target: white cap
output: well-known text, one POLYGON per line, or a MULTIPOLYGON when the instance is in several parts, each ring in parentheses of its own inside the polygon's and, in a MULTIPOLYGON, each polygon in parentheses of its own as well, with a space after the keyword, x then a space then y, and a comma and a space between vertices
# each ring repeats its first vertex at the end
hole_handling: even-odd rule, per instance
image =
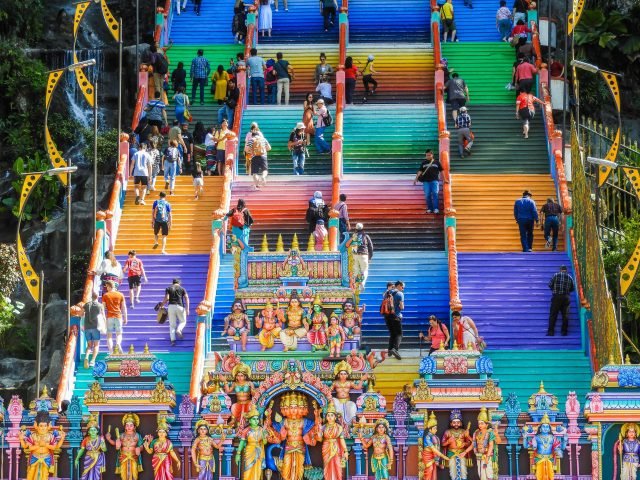
POLYGON ((358 230, 363 230, 363 224, 361 223, 356 223, 355 229, 358 230))
POLYGON ((368 61, 373 61, 374 59, 374 54, 373 56, 372 54, 368 56, 368 61))
POLYGON ((466 112, 467 110, 468 109, 464 106, 463 106, 461 107, 460 108, 460 112, 466 112))

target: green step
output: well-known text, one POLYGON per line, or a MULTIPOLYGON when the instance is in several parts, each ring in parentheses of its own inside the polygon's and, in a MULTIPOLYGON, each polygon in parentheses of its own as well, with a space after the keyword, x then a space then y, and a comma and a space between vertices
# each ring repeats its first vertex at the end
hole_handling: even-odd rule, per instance
MULTIPOLYGON (((547 146, 542 116, 538 108, 535 118, 530 124, 529 139, 524 139, 522 135, 522 123, 515 118, 515 101, 513 105, 471 105, 468 112, 472 120, 472 127, 475 137, 471 156, 460 158, 458 148, 458 139, 455 128, 451 128, 451 172, 457 174, 463 173, 472 174, 545 174, 549 172, 549 164, 547 146)), ((451 113, 447 112, 449 125, 451 125, 451 113)))
POLYGON ((456 72, 463 78, 469 89, 470 99, 469 106, 485 104, 506 104, 515 105, 515 93, 505 89, 505 85, 511 82, 513 64, 515 60, 514 49, 506 42, 455 42, 455 43, 442 43, 442 56, 448 60, 448 68, 451 73, 456 72))
POLYGON ((580 402, 584 402, 585 394, 590 390, 591 376, 591 370, 589 358, 579 351, 547 350, 489 350, 484 353, 492 360, 494 372, 492 376, 499 380, 504 400, 512 392, 516 393, 524 413, 528 409, 527 402, 530 396, 538 391, 542 380, 546 391, 557 396, 560 410, 563 411, 568 392, 575 391, 580 402))
POLYGON ((438 139, 437 132, 437 115, 434 105, 368 105, 364 106, 350 106, 345 110, 344 119, 344 173, 404 174, 416 172, 424 156, 425 149, 430 148, 437 152, 438 139))

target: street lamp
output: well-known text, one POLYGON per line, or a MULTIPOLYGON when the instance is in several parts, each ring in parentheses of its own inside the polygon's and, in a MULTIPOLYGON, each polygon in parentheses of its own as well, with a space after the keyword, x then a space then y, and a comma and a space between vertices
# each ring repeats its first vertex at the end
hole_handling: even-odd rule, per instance
MULTIPOLYGON (((62 179, 66 174, 67 206, 67 226, 68 230, 67 241, 67 302, 70 307, 70 252, 71 236, 70 232, 71 216, 71 173, 77 171, 78 166, 58 167, 38 172, 28 172, 21 174, 25 177, 20 194, 17 233, 17 246, 20 269, 28 290, 32 297, 38 304, 38 314, 36 360, 36 396, 40 390, 42 329, 44 313, 44 273, 36 274, 23 247, 20 236, 20 230, 23 211, 29 197, 36 185, 43 175, 51 176, 56 175, 62 179)), ((68 332, 70 319, 68 315, 68 332)))

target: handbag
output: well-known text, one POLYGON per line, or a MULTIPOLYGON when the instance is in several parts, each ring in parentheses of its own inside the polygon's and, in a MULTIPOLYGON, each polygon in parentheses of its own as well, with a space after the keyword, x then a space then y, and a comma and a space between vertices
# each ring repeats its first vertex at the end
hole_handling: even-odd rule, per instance
POLYGON ((163 306, 162 302, 158 302, 154 308, 154 309, 157 313, 157 323, 160 324, 164 324, 166 321, 168 316, 168 312, 167 308, 163 306))
POLYGON ((185 120, 187 120, 188 122, 192 122, 193 118, 191 113, 185 106, 184 115, 183 113, 185 120))
POLYGON ((101 312, 97 317, 97 329, 101 334, 105 334, 107 333, 107 329, 105 316, 101 312))

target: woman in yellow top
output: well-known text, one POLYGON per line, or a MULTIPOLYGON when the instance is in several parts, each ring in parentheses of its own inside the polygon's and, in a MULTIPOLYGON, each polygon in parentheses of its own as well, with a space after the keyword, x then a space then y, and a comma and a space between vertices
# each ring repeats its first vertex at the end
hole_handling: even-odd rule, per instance
POLYGON ((219 129, 214 134, 213 138, 216 143, 216 153, 217 171, 219 176, 223 176, 226 155, 225 151, 226 145, 226 141, 235 138, 235 133, 228 128, 228 123, 227 119, 224 119, 221 124, 219 129))
POLYGON ((379 73, 374 69, 374 55, 369 55, 366 63, 362 73, 363 76, 362 79, 365 92, 364 94, 363 103, 367 103, 367 96, 370 94, 375 94, 378 85, 377 81, 373 78, 373 74, 379 73), (369 85, 373 86, 372 90, 369 89, 369 85))
POLYGON ((223 65, 218 65, 217 69, 212 76, 212 82, 215 87, 214 94, 214 99, 218 101, 218 104, 223 104, 226 98, 227 94, 227 85, 230 77, 228 73, 224 69, 223 65))

